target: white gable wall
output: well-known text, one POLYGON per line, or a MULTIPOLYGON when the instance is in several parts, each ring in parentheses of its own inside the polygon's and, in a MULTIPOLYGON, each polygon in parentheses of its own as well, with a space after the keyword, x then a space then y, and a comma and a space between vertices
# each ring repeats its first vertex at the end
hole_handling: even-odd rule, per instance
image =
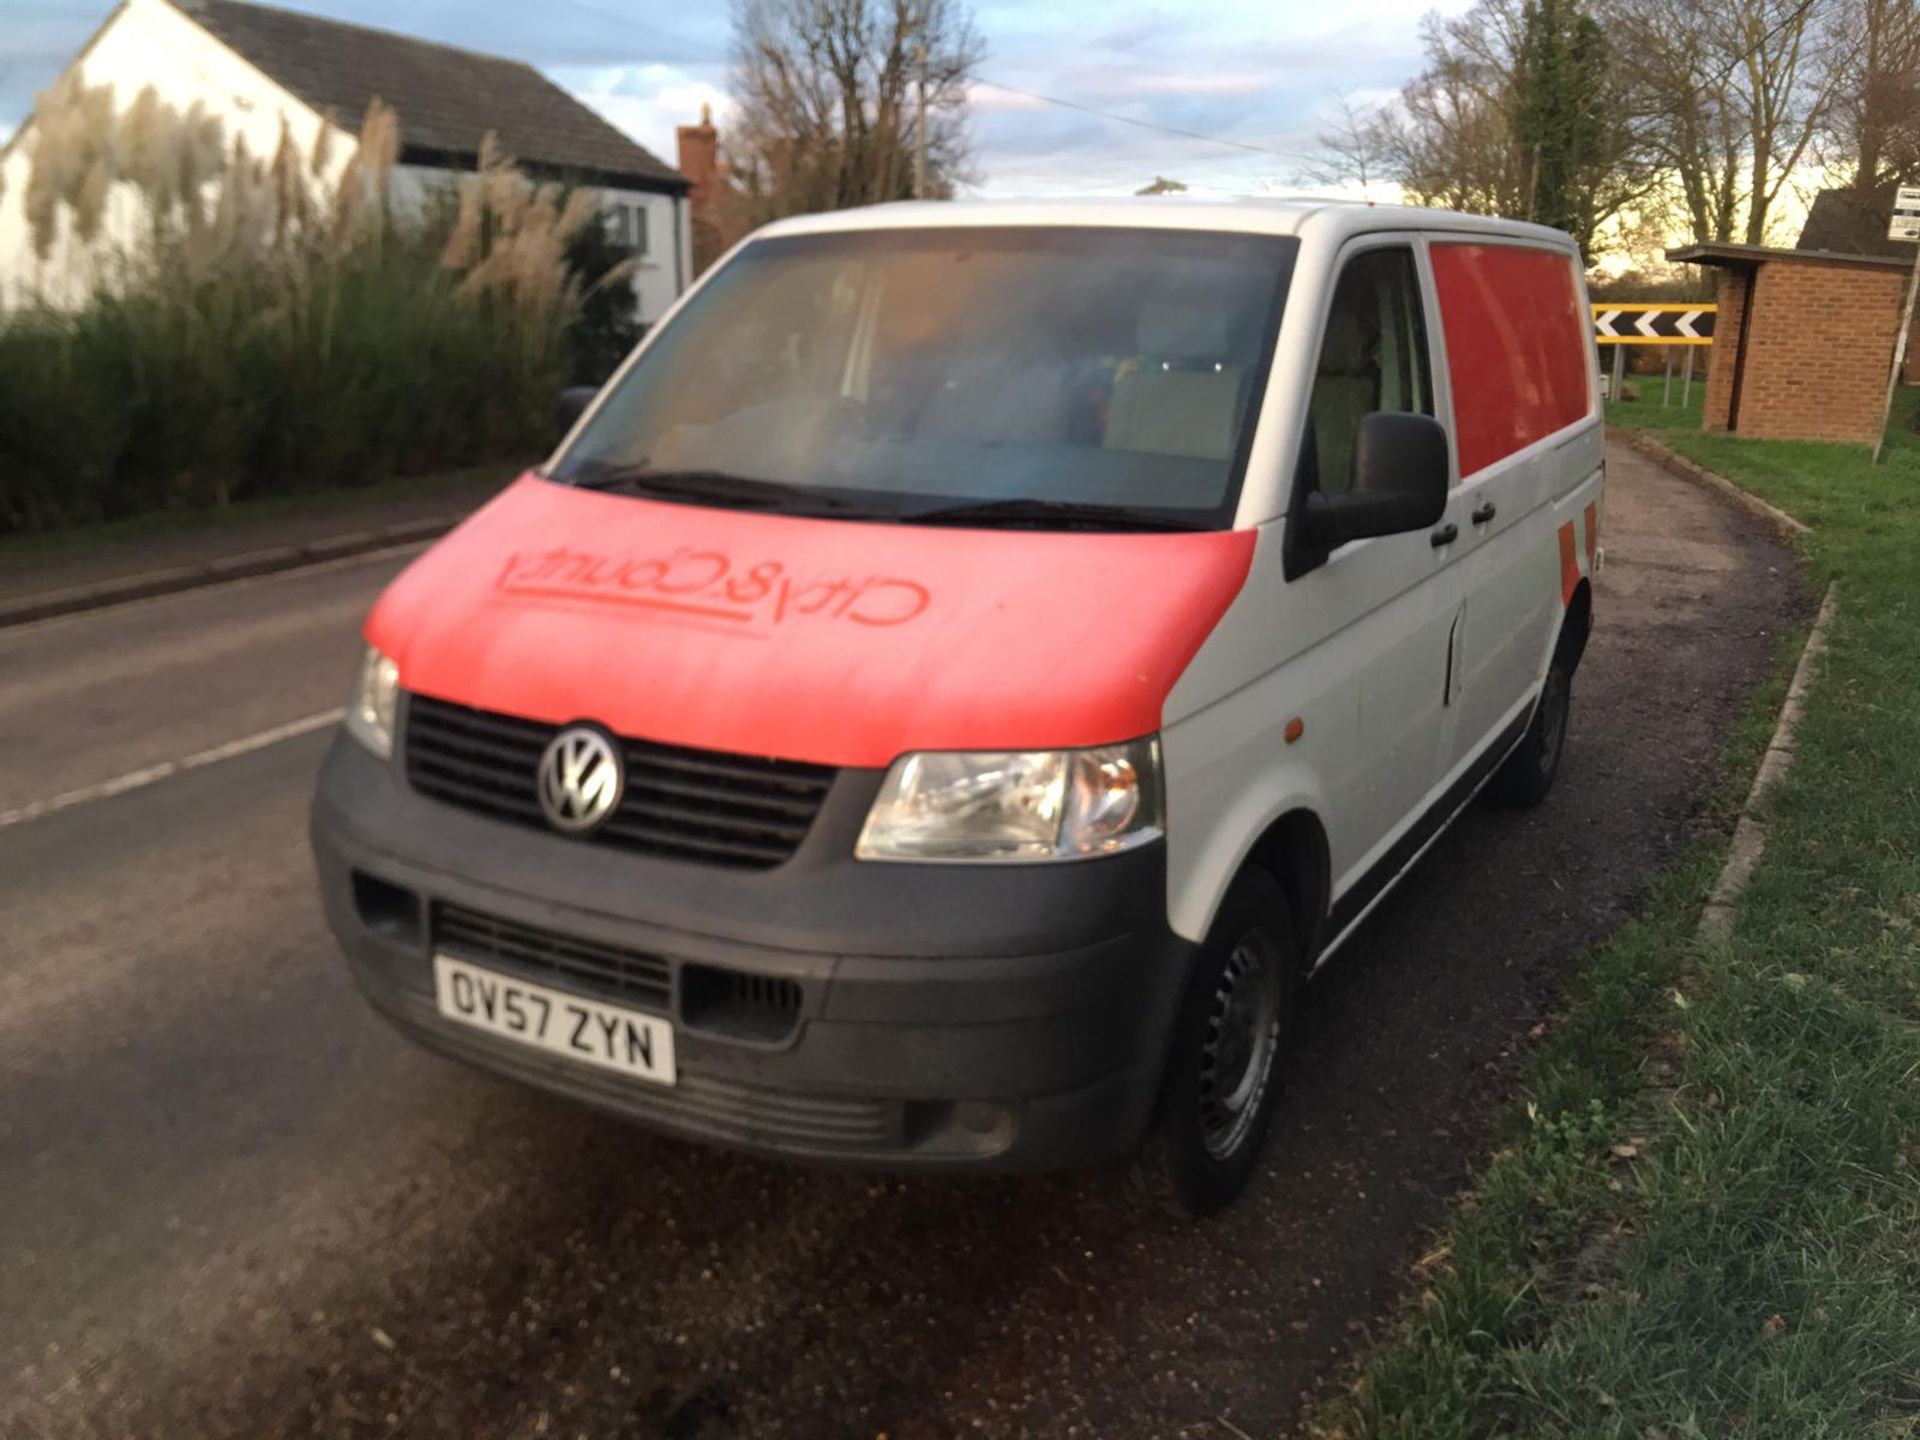
MULTIPOLYGON (((165 0, 126 0, 77 63, 82 81, 89 86, 112 85, 116 107, 124 110, 149 83, 169 106, 183 112, 197 101, 225 124, 229 146, 238 134, 257 157, 270 158, 279 143, 283 116, 302 155, 310 155, 325 119, 215 39, 165 0)), ((100 280, 101 252, 135 248, 143 228, 141 200, 130 186, 116 187, 104 228, 106 243, 83 251, 67 242, 65 207, 60 217, 61 233, 45 262, 34 253, 23 206, 33 135, 30 121, 0 160, 0 305, 19 304, 36 295, 62 307, 81 303, 100 280)), ((645 209, 649 249, 632 281, 642 323, 653 324, 670 306, 684 284, 691 243, 686 206, 663 194, 602 188, 609 201, 645 209)), ((397 210, 419 204, 428 189, 460 178, 454 172, 419 166, 398 166, 390 192, 397 210)), ((318 183, 331 186, 357 147, 353 136, 333 126, 329 171, 318 183)))
MULTIPOLYGON (((88 86, 112 85, 116 107, 124 110, 149 83, 165 103, 184 113, 196 100, 225 124, 229 146, 238 134, 256 156, 270 157, 279 144, 283 116, 301 153, 309 155, 324 121, 315 111, 275 84, 163 0, 127 0, 77 63, 81 78, 88 86)), ((77 303, 94 286, 96 261, 66 243, 64 206, 61 221, 62 233, 46 262, 36 257, 26 225, 23 202, 33 135, 29 121, 4 158, 5 194, 0 196, 0 303, 17 303, 36 292, 55 304, 77 303)), ((139 231, 141 204, 130 186, 121 186, 110 207, 105 232, 111 246, 129 247, 139 231)), ((332 182, 355 148, 351 137, 336 131, 327 184, 332 182)))
MULTIPOLYGON (((683 287, 684 270, 676 268, 674 225, 676 206, 669 195, 596 186, 607 207, 623 207, 644 212, 647 247, 630 282, 636 296, 638 320, 649 326, 662 316, 683 287)), ((425 206, 435 194, 455 187, 470 173, 436 167, 409 164, 397 166, 388 190, 397 214, 425 206)), ((686 206, 684 200, 679 207, 684 233, 686 206)), ((690 246, 690 236, 683 233, 677 243, 690 246)))
POLYGON ((646 247, 631 281, 639 300, 638 312, 641 323, 650 325, 660 319, 681 290, 685 272, 676 270, 676 256, 688 253, 680 247, 690 243, 685 235, 676 236, 676 208, 684 221, 685 201, 676 207, 672 197, 660 194, 600 187, 609 206, 617 206, 645 214, 646 247))

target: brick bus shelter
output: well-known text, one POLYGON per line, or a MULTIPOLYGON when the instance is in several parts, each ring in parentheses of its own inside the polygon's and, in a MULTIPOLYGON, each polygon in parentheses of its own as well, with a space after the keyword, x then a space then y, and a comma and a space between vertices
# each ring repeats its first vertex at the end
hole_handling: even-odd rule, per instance
MULTIPOLYGON (((1667 250, 1668 260, 1702 265, 1715 271, 1717 319, 1707 370, 1702 428, 1760 438, 1824 440, 1873 444, 1878 435, 1889 368, 1912 258, 1708 242, 1667 250)), ((1908 380, 1920 356, 1910 345, 1908 380)))

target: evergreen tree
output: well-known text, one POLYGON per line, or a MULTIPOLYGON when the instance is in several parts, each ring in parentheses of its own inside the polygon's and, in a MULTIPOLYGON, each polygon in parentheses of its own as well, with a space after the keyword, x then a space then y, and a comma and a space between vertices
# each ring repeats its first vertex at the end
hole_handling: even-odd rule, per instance
POLYGON ((1587 250, 1601 215, 1600 192, 1610 184, 1613 87, 1609 46, 1603 28, 1573 0, 1528 0, 1514 76, 1514 137, 1520 148, 1528 187, 1527 214, 1538 222, 1569 232, 1587 250))

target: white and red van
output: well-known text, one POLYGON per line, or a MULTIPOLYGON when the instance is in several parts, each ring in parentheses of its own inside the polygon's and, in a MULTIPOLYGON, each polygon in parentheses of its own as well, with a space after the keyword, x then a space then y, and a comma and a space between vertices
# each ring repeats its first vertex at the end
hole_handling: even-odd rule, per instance
POLYGON ((1558 231, 1434 211, 1341 204, 1148 201, 897 205, 782 222, 748 239, 692 289, 595 400, 557 452, 415 562, 376 604, 350 717, 322 772, 312 822, 325 907, 363 990, 384 1015, 434 1048, 676 1133, 778 1155, 909 1169, 1055 1167, 1133 1154, 1152 1196, 1187 1214, 1225 1204, 1255 1166, 1299 989, 1483 785, 1526 804, 1553 782, 1588 624, 1604 457, 1580 254, 1558 231))

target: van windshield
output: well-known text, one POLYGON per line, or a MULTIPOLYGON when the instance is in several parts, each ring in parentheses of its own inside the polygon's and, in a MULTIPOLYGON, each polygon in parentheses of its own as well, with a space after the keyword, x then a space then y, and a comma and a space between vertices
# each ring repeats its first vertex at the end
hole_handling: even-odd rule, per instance
POLYGON ((879 230, 769 239, 748 245, 698 292, 624 376, 549 473, 557 481, 697 503, 914 523, 1144 530, 1229 527, 1297 243, 1293 238, 1189 231, 1060 227, 879 230))

